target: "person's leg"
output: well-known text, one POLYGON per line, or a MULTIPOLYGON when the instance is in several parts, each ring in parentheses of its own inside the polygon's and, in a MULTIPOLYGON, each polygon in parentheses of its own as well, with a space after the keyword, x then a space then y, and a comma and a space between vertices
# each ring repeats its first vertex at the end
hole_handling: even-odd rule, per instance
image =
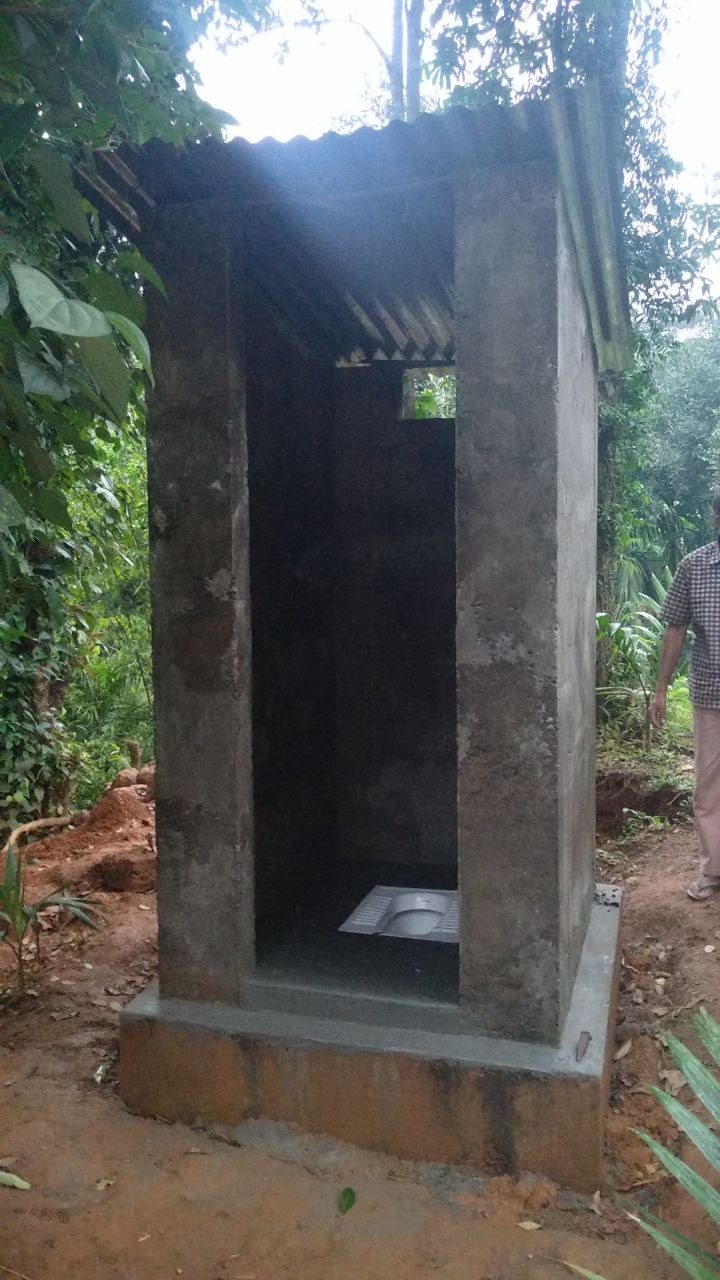
POLYGON ((696 781, 693 802, 695 822, 701 853, 701 876, 689 888, 690 897, 707 898, 720 887, 720 711, 694 707, 695 771, 696 781))

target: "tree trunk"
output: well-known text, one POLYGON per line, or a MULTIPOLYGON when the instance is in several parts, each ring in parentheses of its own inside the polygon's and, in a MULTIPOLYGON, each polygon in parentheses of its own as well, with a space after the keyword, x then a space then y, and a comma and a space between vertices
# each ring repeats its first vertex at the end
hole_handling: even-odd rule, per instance
POLYGON ((405 119, 404 70, 404 0, 393 0, 393 19, 392 48, 389 66, 391 104, 390 109, 390 119, 405 119))
MULTIPOLYGON (((610 126, 612 149, 618 192, 622 191, 623 178, 625 99, 629 29, 633 0, 612 0, 605 6, 598 6, 594 21, 594 72, 604 83, 610 114, 610 126)), ((617 404, 619 396, 618 376, 608 375, 601 381, 598 450, 598 552, 597 597, 598 609, 612 616, 615 608, 616 526, 615 415, 607 411, 617 404)), ((605 645, 598 648, 597 676, 599 687, 607 683, 609 654, 605 645)))
POLYGON ((409 121, 414 120, 421 112, 421 97, 422 55, 423 40, 422 21, 425 0, 407 0, 406 9, 406 39, 407 43, 406 60, 407 64, 406 87, 405 118, 409 121))

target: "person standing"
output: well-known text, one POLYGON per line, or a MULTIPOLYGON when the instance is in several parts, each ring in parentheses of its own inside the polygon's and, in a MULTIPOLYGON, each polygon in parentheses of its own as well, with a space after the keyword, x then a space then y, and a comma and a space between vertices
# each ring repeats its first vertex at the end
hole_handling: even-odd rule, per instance
MULTIPOLYGON (((667 691, 684 646, 688 627, 695 633, 689 673, 689 691, 693 712, 695 755, 695 788, 693 800, 694 815, 701 856, 701 873, 687 888, 688 896, 697 901, 707 900, 720 891, 720 542, 720 538, 690 553, 681 562, 666 596, 660 616, 667 626, 663 641, 655 690, 649 706, 650 723, 659 729, 665 721, 667 691)), ((712 496, 716 527, 720 528, 720 489, 712 496)))

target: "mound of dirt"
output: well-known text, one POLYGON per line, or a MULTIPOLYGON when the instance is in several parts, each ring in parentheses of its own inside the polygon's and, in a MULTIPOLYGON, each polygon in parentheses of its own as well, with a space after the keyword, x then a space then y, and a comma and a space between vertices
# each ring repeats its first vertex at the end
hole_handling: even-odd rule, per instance
POLYGON ((150 807, 139 793, 141 788, 127 787, 107 791, 90 812, 87 822, 56 836, 49 836, 28 846, 28 857, 42 863, 57 862, 99 850, 104 845, 132 844, 145 843, 146 832, 153 832, 154 818, 150 807))
MULTIPOLYGON (((86 822, 59 835, 47 837, 27 847, 29 863, 45 872, 50 883, 57 888, 101 890, 112 892, 145 892, 155 887, 156 873, 153 806, 148 799, 147 785, 117 785, 117 778, 90 812, 86 822)), ((119 777, 137 770, 123 770, 119 777)))

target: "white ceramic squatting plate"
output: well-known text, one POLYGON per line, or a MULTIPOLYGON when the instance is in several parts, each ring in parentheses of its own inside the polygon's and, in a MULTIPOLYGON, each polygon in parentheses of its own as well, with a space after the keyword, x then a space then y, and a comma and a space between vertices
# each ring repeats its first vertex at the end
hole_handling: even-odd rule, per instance
POLYGON ((455 943, 459 942, 458 891, 454 890, 428 890, 419 888, 380 886, 374 887, 340 927, 339 931, 381 936, 411 938, 418 940, 455 943), (435 922, 427 931, 422 917, 427 917, 427 923, 435 922))

